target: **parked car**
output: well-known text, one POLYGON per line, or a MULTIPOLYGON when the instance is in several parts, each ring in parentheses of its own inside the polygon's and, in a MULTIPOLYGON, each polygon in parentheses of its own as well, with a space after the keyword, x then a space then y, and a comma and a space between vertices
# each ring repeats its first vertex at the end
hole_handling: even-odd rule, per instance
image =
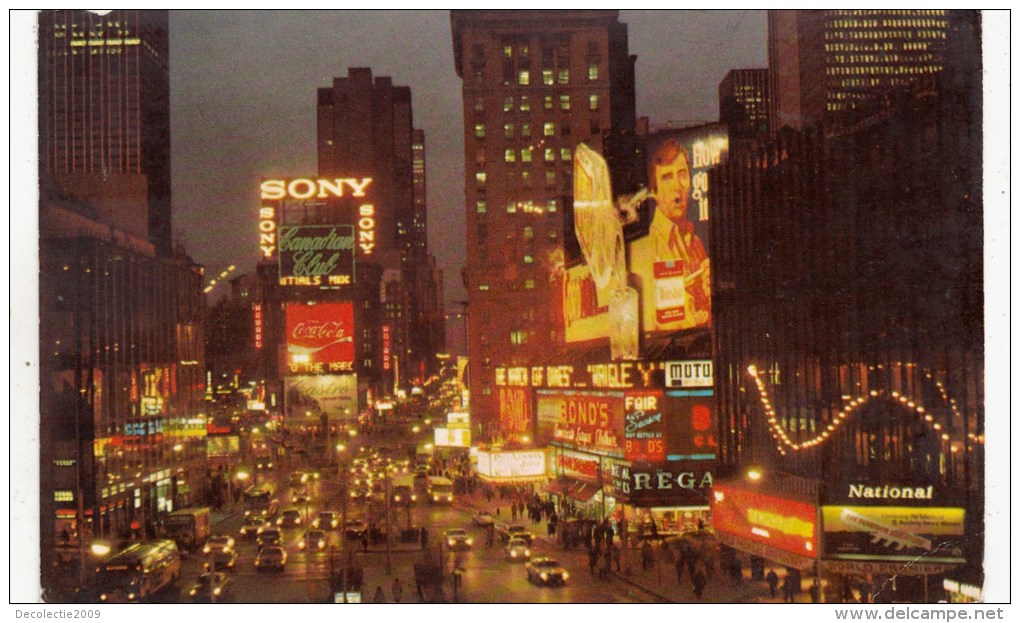
POLYGON ((569 576, 568 572, 554 559, 546 557, 538 557, 532 559, 527 563, 525 568, 527 572, 529 582, 547 585, 565 584, 569 576))
POLYGON ((259 551, 255 561, 255 566, 257 571, 261 571, 265 569, 276 569, 282 571, 285 567, 287 559, 286 551, 281 546, 265 547, 259 551))
POLYGON ((194 602, 205 602, 214 603, 220 599, 224 594, 230 582, 230 578, 226 573, 218 572, 207 572, 199 576, 195 584, 188 593, 194 602))
POLYGON ((529 545, 523 538, 511 538, 504 548, 507 559, 511 561, 525 561, 529 559, 531 554, 529 545))
POLYGON ((444 534, 447 545, 450 549, 468 549, 473 545, 473 540, 464 529, 455 528, 453 529, 446 530, 444 534))

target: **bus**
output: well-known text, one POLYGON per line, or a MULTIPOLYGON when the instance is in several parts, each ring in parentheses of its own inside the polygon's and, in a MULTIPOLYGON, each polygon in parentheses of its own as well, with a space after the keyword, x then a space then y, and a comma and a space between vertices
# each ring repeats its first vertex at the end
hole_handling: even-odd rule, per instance
POLYGON ((100 601, 104 603, 129 602, 139 602, 158 592, 175 584, 180 574, 181 566, 181 558, 177 545, 173 540, 164 539, 153 541, 135 543, 99 564, 96 568, 97 585, 100 601))
POLYGON ((211 516, 209 507, 176 509, 163 520, 163 535, 176 541, 180 547, 187 549, 195 549, 207 539, 211 531, 211 516))
POLYGON ((255 514, 259 514, 268 519, 272 518, 277 514, 278 508, 278 502, 276 498, 276 491, 275 486, 270 483, 264 483, 262 484, 253 486, 246 490, 243 495, 243 505, 245 517, 255 514))
POLYGON ((427 496, 430 503, 453 503, 453 484, 451 480, 445 477, 431 476, 427 480, 427 496))

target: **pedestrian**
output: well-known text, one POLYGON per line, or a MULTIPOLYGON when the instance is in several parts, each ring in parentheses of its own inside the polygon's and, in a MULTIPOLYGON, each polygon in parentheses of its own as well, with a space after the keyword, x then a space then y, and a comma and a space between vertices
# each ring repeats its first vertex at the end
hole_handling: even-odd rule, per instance
POLYGON ((374 595, 373 603, 385 603, 385 598, 383 589, 381 585, 376 588, 374 595))
POLYGON ((821 588, 816 578, 813 580, 809 590, 812 603, 819 603, 821 595, 821 588))
POLYGON ((516 505, 512 503, 511 506, 511 513, 512 521, 516 521, 517 517, 517 509, 516 505))
MULTIPOLYGON (((367 532, 363 532, 361 538, 362 545, 363 549, 363 552, 367 553, 368 547, 368 543, 369 541, 367 532)), ((381 591, 381 586, 380 589, 381 591)))
POLYGON ((770 568, 766 575, 766 581, 768 585, 770 593, 771 598, 775 598, 777 594, 778 582, 778 577, 774 570, 770 568))
POLYGON ((685 567, 684 560, 681 556, 677 556, 674 563, 676 575, 676 578, 678 586, 682 586, 683 580, 684 571, 685 567))
POLYGON ((428 534, 427 530, 423 527, 421 529, 421 544, 423 549, 425 548, 428 542, 428 534))
POLYGON ((789 574, 785 574, 782 583, 781 589, 783 593, 785 603, 793 603, 794 599, 794 588, 792 580, 789 576, 789 574))
POLYGON ((707 584, 707 576, 704 570, 704 566, 699 564, 692 579, 694 588, 695 597, 699 600, 701 600, 705 588, 707 584))
POLYGON ((614 550, 613 545, 608 545, 605 549, 604 560, 604 564, 602 572, 602 576, 604 579, 609 577, 612 569, 613 554, 614 550))
POLYGON ((645 540, 641 547, 642 566, 645 571, 651 566, 653 559, 652 548, 648 540, 645 540))
POLYGON ((612 554, 617 572, 619 573, 621 570, 621 555, 620 548, 614 547, 612 549, 612 554))
POLYGON ((400 603, 402 597, 403 589, 402 584, 399 577, 395 577, 392 586, 391 593, 392 591, 393 601, 396 603, 400 603))
POLYGON ((593 549, 589 549, 588 552, 589 564, 590 574, 594 577, 597 564, 597 552, 593 549))

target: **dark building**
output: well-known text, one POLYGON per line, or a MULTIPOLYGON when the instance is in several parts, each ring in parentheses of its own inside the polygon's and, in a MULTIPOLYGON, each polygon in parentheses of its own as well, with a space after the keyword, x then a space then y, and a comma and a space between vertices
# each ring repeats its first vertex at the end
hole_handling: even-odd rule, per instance
POLYGON ((468 348, 471 403, 478 424, 491 427, 484 435, 493 435, 491 418, 498 412, 492 380, 496 366, 523 366, 544 361, 549 355, 548 344, 563 340, 556 333, 559 290, 551 276, 562 269, 564 255, 565 211, 573 202, 573 149, 582 142, 606 158, 617 191, 635 190, 635 114, 634 57, 629 55, 627 26, 619 22, 616 10, 453 10, 451 14, 455 67, 463 82, 463 102, 467 256, 472 259, 463 274, 468 295, 468 348))
POLYGON ((870 111, 884 97, 897 90, 907 90, 918 83, 931 79, 944 65, 947 30, 947 11, 936 9, 841 9, 837 10, 769 10, 768 15, 769 90, 771 97, 770 127, 774 133, 785 127, 800 129, 821 125, 828 127, 847 119, 850 113, 870 111))
POLYGON ((796 569, 821 571, 829 590, 897 576, 896 592, 882 596, 907 601, 941 599, 944 574, 971 571, 966 581, 979 586, 983 544, 984 385, 980 55, 979 22, 974 11, 950 14, 950 53, 933 90, 887 98, 887 106, 843 132, 781 130, 774 143, 735 146, 725 164, 713 174, 712 242, 720 480, 716 484, 715 528, 727 544, 796 569), (816 509, 798 517, 816 528, 815 550, 770 549, 750 537, 733 537, 733 525, 722 518, 738 492, 760 506, 767 498, 793 516, 797 501, 816 509), (904 542, 900 531, 875 548, 854 532, 868 525, 875 535, 892 522, 922 538, 904 542), (940 517, 944 527, 934 531, 920 517, 940 517), (752 467, 761 481, 749 482, 743 476, 752 467), (903 556, 923 564, 905 569, 903 556))
POLYGON ((765 137, 769 136, 769 106, 768 69, 736 69, 729 71, 718 87, 720 121, 728 126, 730 139, 735 140, 740 138, 765 137))
POLYGON ((171 252, 171 218, 168 12, 164 10, 113 10, 104 15, 84 10, 43 11, 39 17, 39 44, 40 168, 68 195, 88 202, 100 222, 113 225, 152 242, 160 253, 171 252))

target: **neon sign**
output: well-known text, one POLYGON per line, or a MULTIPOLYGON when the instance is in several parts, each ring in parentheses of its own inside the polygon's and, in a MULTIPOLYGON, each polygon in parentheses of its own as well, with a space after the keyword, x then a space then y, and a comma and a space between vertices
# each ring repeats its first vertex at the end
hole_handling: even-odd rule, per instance
POLYGON ((255 345, 256 349, 263 349, 263 310, 261 304, 254 304, 254 323, 255 345))
POLYGON ((351 192, 350 196, 357 197, 364 197, 366 188, 373 182, 373 178, 363 178, 359 181, 355 178, 314 179, 306 178, 297 178, 292 180, 278 179, 272 179, 264 180, 261 184, 261 198, 265 200, 279 200, 289 198, 302 200, 314 198, 345 197, 345 187, 351 192))

